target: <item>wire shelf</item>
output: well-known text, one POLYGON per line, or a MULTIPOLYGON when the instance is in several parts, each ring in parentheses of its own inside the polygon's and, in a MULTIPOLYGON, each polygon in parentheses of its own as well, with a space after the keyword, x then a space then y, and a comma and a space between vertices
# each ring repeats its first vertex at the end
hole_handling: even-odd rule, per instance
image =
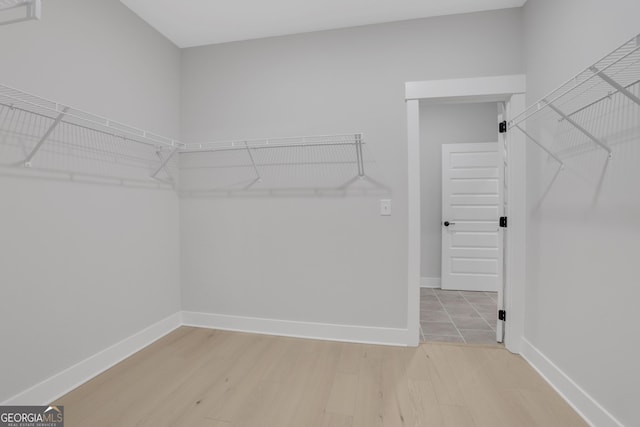
POLYGON ((2 11, 15 8, 23 5, 30 2, 22 0, 0 0, 0 11, 2 11))
POLYGON ((365 149, 364 135, 360 133, 331 135, 253 139, 191 144, 180 151, 181 191, 182 195, 208 195, 236 193, 249 194, 300 194, 306 192, 316 193, 324 191, 334 194, 383 192, 388 190, 375 179, 377 172, 376 165, 365 149))
POLYGON ((186 145, 180 142, 40 97, 0 84, 0 165, 4 167, 24 166, 28 168, 105 177, 136 179, 145 177, 172 184, 177 171, 177 162, 173 154, 186 145))
POLYGON ((84 111, 74 108, 6 86, 0 84, 0 105, 11 108, 20 110, 54 120, 60 117, 60 122, 101 133, 128 141, 160 147, 182 148, 186 145, 176 140, 168 138, 84 111))
POLYGON ((640 34, 578 74, 509 121, 508 129, 518 128, 532 141, 540 146, 562 165, 558 150, 554 153, 535 137, 523 129, 521 123, 539 123, 546 127, 555 124, 557 130, 554 135, 562 135, 573 140, 574 145, 578 140, 592 147, 599 147, 611 155, 612 151, 611 147, 617 136, 634 132, 634 120, 620 120, 621 117, 638 115, 640 104, 639 88, 640 84, 640 34))
POLYGON ((41 4, 41 0, 0 0, 0 25, 5 25, 36 19, 40 19, 41 4))
POLYGON ((358 133, 352 134, 327 135, 313 136, 282 137, 224 141, 187 144, 181 151, 182 154, 188 153, 209 152, 223 151, 252 150, 272 148, 306 147, 315 146, 348 145, 356 145, 362 143, 362 134, 358 133))
POLYGON ((375 163, 366 155, 364 136, 360 133, 314 136, 284 137, 187 144, 0 84, 0 167, 30 169, 68 174, 133 180, 152 179, 185 191, 206 191, 232 188, 240 191, 286 189, 309 189, 366 190, 387 188, 377 182, 372 172, 375 163), (179 185, 178 178, 185 176, 185 185, 179 185))

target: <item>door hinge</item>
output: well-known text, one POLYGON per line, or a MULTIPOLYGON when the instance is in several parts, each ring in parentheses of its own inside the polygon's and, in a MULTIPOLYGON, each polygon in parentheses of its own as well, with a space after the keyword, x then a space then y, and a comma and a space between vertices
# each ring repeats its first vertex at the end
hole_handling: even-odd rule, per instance
POLYGON ((498 313, 498 319, 502 321, 506 321, 506 311, 504 310, 499 310, 498 313))
POLYGON ((499 133, 506 133, 507 131, 507 122, 505 121, 503 121, 499 123, 499 133))
POLYGON ((499 222, 499 226, 502 228, 507 228, 508 224, 508 220, 506 216, 502 217, 500 217, 499 222))

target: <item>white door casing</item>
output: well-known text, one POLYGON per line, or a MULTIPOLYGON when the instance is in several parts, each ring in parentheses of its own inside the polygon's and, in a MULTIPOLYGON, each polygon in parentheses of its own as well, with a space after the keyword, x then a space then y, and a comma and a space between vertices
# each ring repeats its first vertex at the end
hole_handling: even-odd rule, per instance
MULTIPOLYGON (((500 167, 502 196, 501 215, 508 219, 509 189, 509 150, 507 136, 507 132, 498 133, 499 167, 500 167)), ((501 244, 502 262, 501 270, 502 276, 498 285, 497 306, 498 313, 504 312, 504 295, 508 278, 507 259, 509 252, 507 245, 509 229, 501 228, 502 234, 500 240, 501 244)), ((508 122, 508 113, 507 108, 508 102, 498 102, 498 123, 508 122)), ((504 342, 504 331, 505 321, 498 317, 496 321, 496 342, 504 342)))
POLYGON ((454 290, 483 291, 497 292, 502 283, 503 271, 503 231, 499 225, 499 219, 503 214, 503 174, 502 161, 498 142, 487 143, 443 144, 442 150, 442 288, 454 290))
MULTIPOLYGON (((420 159, 419 155, 420 139, 420 102, 438 103, 459 102, 506 102, 507 118, 525 109, 526 75, 505 75, 499 76, 406 82, 405 87, 405 95, 407 115, 408 143, 408 243, 407 272, 408 276, 407 311, 407 345, 414 346, 419 344, 420 296, 420 262, 421 258, 420 243, 420 159)), ((505 348, 514 353, 520 353, 524 328, 525 270, 526 203, 524 198, 526 178, 526 161, 525 136, 519 133, 509 132, 502 135, 507 139, 509 148, 508 189, 508 233, 504 233, 507 243, 504 248, 507 252, 505 264, 505 279, 504 300, 498 302, 498 308, 506 310, 507 322, 503 322, 505 348)))

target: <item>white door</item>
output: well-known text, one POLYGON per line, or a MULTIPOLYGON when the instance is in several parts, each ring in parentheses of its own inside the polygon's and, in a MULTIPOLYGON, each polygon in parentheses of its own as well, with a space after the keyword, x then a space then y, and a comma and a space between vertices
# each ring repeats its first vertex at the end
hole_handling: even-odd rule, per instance
POLYGON ((503 161, 498 142, 490 143, 444 144, 442 150, 442 288, 452 290, 486 291, 497 292, 501 290, 503 273, 503 230, 498 223, 504 211, 503 198, 503 161))

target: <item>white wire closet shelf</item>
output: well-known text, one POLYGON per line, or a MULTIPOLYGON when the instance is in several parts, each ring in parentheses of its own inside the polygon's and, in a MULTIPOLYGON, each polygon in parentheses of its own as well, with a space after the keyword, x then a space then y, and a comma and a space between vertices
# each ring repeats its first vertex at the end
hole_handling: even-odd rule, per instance
POLYGON ((385 187, 375 179, 375 162, 367 155, 363 133, 348 133, 331 135, 267 138, 190 144, 180 150, 181 193, 191 195, 206 195, 238 193, 257 195, 261 192, 267 194, 282 193, 299 194, 303 192, 357 192, 386 191, 385 187))
POLYGON ((173 161, 174 156, 185 144, 175 140, 68 106, 0 84, 0 163, 4 166, 22 166, 44 170, 107 177, 124 177, 130 179, 150 178, 164 183, 173 184, 177 162, 173 161))
POLYGON ((612 151, 610 142, 637 125, 637 117, 640 113, 640 34, 639 34, 574 77, 523 111, 508 122, 508 130, 516 128, 525 134, 527 138, 544 150, 563 167, 564 165, 559 152, 550 150, 539 138, 532 135, 521 126, 524 122, 555 123, 558 128, 558 134, 565 135, 575 141, 585 141, 607 152, 611 159, 612 151))
POLYGON ((264 191, 300 189, 313 190, 323 189, 363 191, 368 184, 367 189, 386 189, 370 172, 376 163, 366 158, 364 136, 360 133, 314 136, 270 138, 187 144, 0 84, 0 167, 69 174, 73 178, 102 178, 168 185, 172 188, 191 192, 232 191, 264 191), (177 179, 184 177, 184 186, 177 179))
POLYGON ((40 19, 41 9, 41 0, 0 0, 0 25, 5 25, 36 19, 40 19))
POLYGON ((230 151, 246 151, 258 178, 260 178, 253 152, 257 150, 274 149, 324 147, 338 147, 351 146, 355 155, 356 162, 358 170, 358 176, 363 177, 365 174, 365 168, 363 156, 363 145, 365 144, 361 133, 347 134, 310 136, 285 137, 256 139, 187 144, 180 152, 181 154, 198 153, 208 153, 230 151))

